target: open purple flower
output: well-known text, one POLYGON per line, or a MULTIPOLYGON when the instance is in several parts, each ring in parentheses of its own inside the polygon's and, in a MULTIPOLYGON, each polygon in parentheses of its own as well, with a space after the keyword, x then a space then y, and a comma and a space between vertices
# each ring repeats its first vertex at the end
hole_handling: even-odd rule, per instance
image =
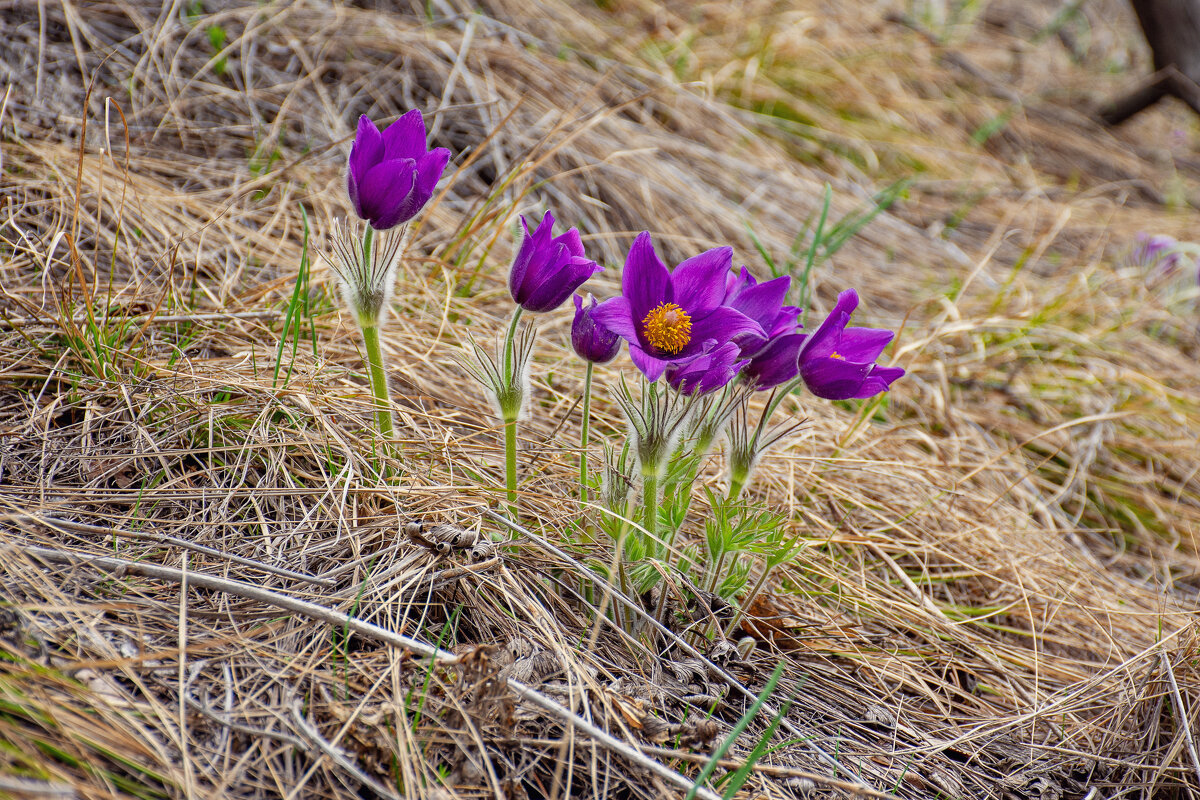
POLYGON ((732 342, 727 342, 686 362, 671 363, 665 370, 665 378, 670 385, 682 394, 689 395, 707 394, 723 387, 731 381, 742 369, 748 363, 748 359, 739 360, 739 346, 732 342))
POLYGON ((895 335, 889 330, 846 327, 859 301, 857 292, 852 289, 841 293, 831 313, 812 334, 808 335, 799 353, 799 372, 809 390, 818 397, 834 400, 871 397, 890 388, 891 383, 903 375, 905 369, 880 366, 874 363, 895 335))
POLYGON ((739 274, 731 274, 727 277, 724 304, 742 313, 760 325, 764 336, 746 334, 738 340, 743 356, 752 356, 761 351, 775 338, 794 333, 800 327, 798 321, 800 311, 796 307, 783 305, 790 285, 790 276, 782 276, 759 284, 743 265, 739 274))
POLYGON ((593 274, 604 269, 585 256, 578 229, 572 228, 557 237, 551 237, 555 218, 548 210, 539 225, 531 235, 525 217, 520 218, 524 236, 509 274, 509 288, 514 301, 524 309, 533 312, 548 312, 558 307, 593 274))
POLYGON ((622 339, 619 336, 606 328, 597 324, 592 313, 597 305, 595 297, 589 294, 589 306, 584 307, 582 298, 578 295, 573 296, 576 312, 572 325, 572 346, 576 353, 585 360, 594 363, 605 363, 614 359, 619 352, 622 339))
POLYGON ((377 230, 386 230, 412 219, 430 199, 450 157, 450 151, 445 148, 427 149, 425 126, 421 112, 415 109, 403 115, 380 133, 375 124, 365 115, 360 117, 348 164, 347 183, 348 193, 358 215, 377 230))
POLYGON ((622 278, 622 295, 599 304, 593 313, 597 322, 620 336, 628 343, 632 360, 650 381, 656 381, 670 364, 689 360, 746 334, 763 335, 762 326, 738 310, 722 305, 725 293, 725 278, 731 269, 732 251, 729 247, 715 248, 684 261, 670 271, 655 253, 649 232, 642 232, 636 239, 627 257, 622 278))

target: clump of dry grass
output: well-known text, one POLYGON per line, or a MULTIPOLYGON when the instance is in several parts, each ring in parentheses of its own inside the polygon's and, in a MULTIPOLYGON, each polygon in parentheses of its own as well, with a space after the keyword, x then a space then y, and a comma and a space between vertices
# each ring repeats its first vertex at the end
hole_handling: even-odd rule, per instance
MULTIPOLYGON (((780 745, 755 770, 745 793, 935 797, 1166 796, 1200 788, 1195 744, 1200 684, 1194 628, 1200 561, 1200 381, 1193 324, 1121 258, 1137 230, 1187 235, 1198 165, 1162 142, 1170 125, 1193 126, 1170 107, 1112 133, 1088 121, 1085 105, 1122 83, 1099 68, 1125 54, 1132 24, 1115 0, 1087 6, 1092 48, 1071 61, 1040 5, 930 30, 926 19, 889 21, 853 4, 841 9, 701 6, 490 3, 474 15, 442 1, 390 13, 322 2, 275 5, 41 4, 19 0, 2 8, 11 34, 0 43, 0 187, 0 542, 6 586, 0 642, 0 793, 108 796, 664 796, 677 791, 599 738, 505 686, 513 678, 680 774, 694 775, 780 659, 788 665, 778 698, 794 698, 780 745), (562 314, 543 319, 532 420, 522 443, 523 509, 538 529, 499 547, 432 549, 404 521, 449 522, 485 536, 511 534, 484 512, 500 500, 499 431, 454 357, 467 337, 493 337, 509 307, 503 281, 514 214, 543 204, 580 227, 594 256, 616 268, 634 232, 650 227, 671 259, 723 242, 762 273, 744 223, 779 261, 832 180, 838 219, 895 179, 913 177, 907 196, 818 268, 817 316, 839 287, 858 285, 873 325, 905 325, 894 357, 911 372, 883 405, 806 404, 806 434, 765 461, 756 490, 808 544, 745 620, 755 653, 723 671, 677 649, 665 656, 597 619, 573 590, 592 551, 571 542, 579 380, 562 314), (350 211, 340 184, 353 119, 427 110, 435 142, 459 154, 444 193, 414 238, 385 338, 400 436, 397 482, 380 480, 361 360, 319 257, 329 221, 350 211), (304 311, 281 352, 278 339, 306 244, 300 205, 312 223, 304 311), (380 638, 369 625, 456 653, 436 666, 380 638), (287 611, 277 597, 308 601, 329 613, 287 611)), ((729 753, 742 761, 769 720, 762 718, 729 753)), ((621 435, 614 407, 599 402, 599 432, 621 435)), ((619 269, 597 283, 615 292, 619 269)))

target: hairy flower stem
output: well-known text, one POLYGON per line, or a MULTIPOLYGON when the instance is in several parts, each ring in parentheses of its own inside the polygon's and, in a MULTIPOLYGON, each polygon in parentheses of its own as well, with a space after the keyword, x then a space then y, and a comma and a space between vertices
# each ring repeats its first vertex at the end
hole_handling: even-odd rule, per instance
MULTIPOLYGON (((520 410, 520 402, 502 409, 504 426, 506 491, 510 514, 513 520, 518 520, 517 481, 517 420, 520 410)), ((514 350, 514 341, 518 325, 523 309, 518 305, 513 314, 504 343, 504 377, 510 387, 519 386, 520 377, 514 374, 515 355, 514 350)))
POLYGON ((745 485, 745 481, 744 477, 740 477, 736 474, 732 474, 730 480, 730 485, 727 496, 729 500, 737 500, 745 485))
MULTIPOLYGON (((380 345, 378 319, 374 325, 360 317, 360 326, 366 351, 371 387, 376 407, 375 411, 378 430, 385 441, 385 452, 390 452, 390 444, 395 435, 390 405, 390 399, 386 374, 384 370, 380 345)), ((363 274, 370 274, 372 267, 372 248, 375 229, 368 225, 363 236, 362 249, 363 274)), ((390 469, 386 467, 383 471, 386 476, 390 476, 390 469)))
POLYGON ((394 436, 394 431, 387 380, 382 364, 378 325, 361 328, 365 345, 372 391, 375 400, 377 424, 381 435, 389 442, 394 436))
POLYGON ((643 525, 649 540, 657 545, 657 523, 658 519, 657 498, 657 490, 658 478, 657 471, 653 469, 643 471, 642 491, 643 513, 643 525))
POLYGON ((580 477, 580 498, 582 504, 586 504, 590 498, 587 486, 588 473, 587 468, 589 437, 590 413, 590 397, 593 374, 593 363, 588 361, 586 367, 585 382, 582 405, 582 423, 579 473, 580 477))

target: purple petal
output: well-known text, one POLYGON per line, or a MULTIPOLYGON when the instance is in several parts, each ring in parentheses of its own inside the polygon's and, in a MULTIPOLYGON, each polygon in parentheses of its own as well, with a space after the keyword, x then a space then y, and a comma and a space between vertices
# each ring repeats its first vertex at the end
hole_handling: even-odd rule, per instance
POLYGON ((382 137, 376 126, 366 115, 362 115, 359 120, 355 137, 348 162, 349 171, 354 174, 360 179, 371 168, 384 159, 384 147, 382 137))
POLYGON ((550 211, 546 211, 537 227, 535 229, 533 234, 535 241, 540 248, 544 248, 548 246, 552 240, 552 233, 555 220, 553 215, 550 211))
POLYGON ((817 357, 828 356, 834 349, 853 312, 859 303, 857 292, 853 288, 840 293, 835 306, 828 316, 813 333, 807 343, 803 355, 805 357, 817 357))
POLYGON ((674 302, 693 316, 699 316, 721 304, 725 295, 725 279, 732 267, 732 248, 727 246, 712 249, 681 262, 671 274, 670 279, 674 289, 674 302))
POLYGON ((522 216, 519 220, 523 230, 522 239, 514 258, 509 277, 509 288, 514 300, 519 303, 526 274, 535 249, 526 219, 522 216))
POLYGON ((384 151, 382 138, 376 126, 366 115, 362 115, 359 120, 355 137, 348 160, 347 179, 347 188, 350 199, 360 217, 365 217, 361 204, 359 185, 368 170, 382 160, 384 151))
POLYGON ((763 350, 751 360, 746 369, 746 378, 752 380, 756 390, 768 389, 791 380, 799 374, 799 352, 808 334, 788 334, 771 339, 763 350))
POLYGON ((858 364, 830 357, 818 357, 801 363, 801 374, 808 389, 815 395, 824 399, 839 400, 854 398, 862 391, 868 374, 875 368, 874 364, 858 364))
POLYGON ((785 276, 755 285, 750 285, 737 293, 727 304, 758 322, 765 328, 774 322, 780 311, 790 285, 790 277, 785 276))
POLYGON ((837 353, 849 361, 859 363, 872 362, 876 360, 894 337, 894 333, 888 330, 850 327, 845 329, 837 348, 837 353))
POLYGON ((648 381, 653 382, 659 379, 667 366, 669 362, 658 359, 648 354, 638 345, 633 341, 629 341, 629 351, 631 359, 635 365, 645 376, 648 381))
POLYGON ((639 322, 643 319, 649 311, 661 303, 674 301, 671 276, 668 270, 656 253, 649 232, 643 232, 638 235, 627 256, 622 277, 622 294, 629 302, 630 315, 639 322))
POLYGON ((560 264, 556 271, 545 273, 533 280, 527 279, 527 284, 533 284, 527 297, 518 302, 527 310, 533 312, 547 312, 558 307, 599 269, 595 263, 587 259, 570 257, 566 252, 566 247, 561 247, 560 264))
POLYGON ((638 339, 634 322, 631 315, 629 302, 626 298, 618 296, 599 303, 592 312, 592 316, 597 324, 613 332, 632 345, 637 345, 638 339))
POLYGON ((764 335, 762 329, 757 323, 736 310, 726 306, 721 306, 711 310, 708 314, 692 321, 691 339, 677 355, 681 358, 692 356, 699 352, 708 339, 723 344, 743 334, 753 334, 760 337, 764 335))
POLYGON ((417 183, 420 192, 427 196, 431 196, 437 183, 442 176, 451 154, 447 148, 435 148, 418 160, 417 183))
POLYGON ((576 228, 570 228, 563 234, 555 239, 555 242, 564 245, 572 256, 579 257, 584 256, 584 250, 579 232, 576 228))
POLYGON ((417 109, 413 109, 403 115, 385 129, 382 135, 382 139, 385 150, 384 158, 388 160, 405 158, 417 160, 426 155, 427 147, 425 126, 421 112, 417 109))
POLYGON ((358 184, 359 199, 364 216, 377 229, 383 230, 394 226, 400 222, 402 207, 414 190, 415 164, 411 159, 399 159, 381 162, 367 171, 358 184))
POLYGON ((886 367, 876 366, 867 377, 858 392, 853 397, 857 399, 868 398, 889 390, 892 383, 905 374, 905 370, 897 367, 886 367))

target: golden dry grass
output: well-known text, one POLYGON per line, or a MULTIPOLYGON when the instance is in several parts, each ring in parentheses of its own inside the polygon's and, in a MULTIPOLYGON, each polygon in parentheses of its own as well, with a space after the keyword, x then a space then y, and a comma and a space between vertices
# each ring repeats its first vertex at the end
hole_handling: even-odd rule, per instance
MULTIPOLYGON (((1198 124, 1172 104, 1105 131, 1088 111, 1129 83, 1145 60, 1131 15, 1118 0, 1087 3, 1054 34, 1055 4, 945 4, 728 4, 487 2, 476 11, 447 0, 381 10, 327 2, 170 4, 0 1, 0 549, 6 585, 0 619, 0 795, 106 797, 658 797, 684 794, 495 681, 511 675, 678 772, 692 776, 750 701, 723 677, 676 654, 665 660, 594 619, 569 591, 579 564, 527 537, 475 565, 433 554, 402 532, 409 517, 508 534, 485 510, 498 507, 501 453, 495 419, 455 359, 469 337, 492 338, 510 309, 504 279, 516 214, 546 208, 583 231, 591 253, 610 267, 592 291, 612 294, 632 234, 650 228, 670 260, 725 242, 760 276, 766 270, 745 227, 780 261, 832 183, 836 220, 901 178, 907 193, 817 269, 814 319, 844 286, 861 290, 868 324, 904 328, 892 356, 910 372, 881 406, 804 402, 810 425, 761 466, 755 497, 787 513, 808 546, 745 621, 758 646, 737 678, 754 694, 779 659, 794 702, 785 731, 739 797, 890 795, 908 798, 1184 797, 1200 789, 1200 646, 1194 632, 1200 572, 1200 383, 1195 286, 1159 287, 1123 259, 1139 231, 1196 237, 1198 124), (434 142, 456 154, 440 197, 409 247, 385 341, 400 436, 399 480, 380 481, 360 352, 320 255, 331 221, 351 212, 341 184, 354 119, 391 117, 413 106, 425 109, 434 142), (229 590, 147 576, 156 565, 278 592, 460 654, 458 663, 431 668, 407 651, 229 590), (313 278, 300 337, 275 358, 304 245, 302 205, 312 225, 313 278), (686 695, 721 695, 711 727, 686 695)), ((522 506, 542 538, 565 547, 580 509, 573 499, 581 374, 567 345, 568 312, 541 318, 533 416, 522 432, 522 506)), ((598 433, 624 435, 615 406, 598 399, 598 433)), ((766 724, 760 719, 729 754, 743 761, 766 724)), ((624 359, 597 372, 603 382, 630 368, 624 359)))

